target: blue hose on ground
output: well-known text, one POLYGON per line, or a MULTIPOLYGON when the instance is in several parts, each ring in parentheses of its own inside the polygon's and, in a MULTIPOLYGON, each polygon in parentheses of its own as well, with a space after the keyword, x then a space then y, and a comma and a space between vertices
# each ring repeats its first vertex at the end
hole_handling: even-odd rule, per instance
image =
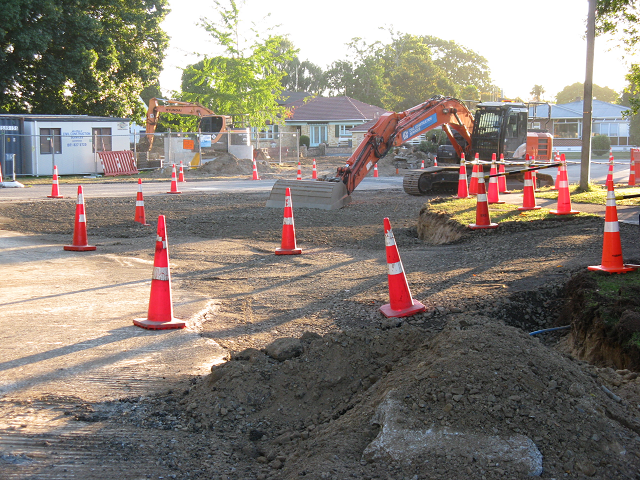
POLYGON ((568 326, 564 326, 546 329, 535 331, 528 334, 531 336, 539 334, 561 330, 569 329, 571 325, 566 325, 568 326))

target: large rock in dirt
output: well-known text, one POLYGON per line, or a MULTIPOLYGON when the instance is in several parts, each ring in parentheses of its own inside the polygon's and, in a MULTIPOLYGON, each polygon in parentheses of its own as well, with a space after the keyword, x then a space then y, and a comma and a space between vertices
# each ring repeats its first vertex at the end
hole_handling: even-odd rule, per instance
POLYGON ((302 354, 303 350, 302 342, 296 338, 287 337, 283 338, 280 338, 276 340, 269 345, 265 347, 265 353, 270 357, 278 361, 282 361, 296 357, 302 354))
POLYGON ((520 474, 531 476, 540 476, 542 472, 542 455, 532 440, 524 435, 513 435, 506 437, 471 431, 467 432, 433 426, 415 428, 407 419, 410 414, 400 401, 394 398, 394 391, 390 393, 378 407, 371 423, 380 426, 379 435, 364 449, 363 458, 367 461, 383 460, 411 464, 421 457, 432 458, 443 452, 450 456, 468 458, 483 464, 508 464, 520 474))

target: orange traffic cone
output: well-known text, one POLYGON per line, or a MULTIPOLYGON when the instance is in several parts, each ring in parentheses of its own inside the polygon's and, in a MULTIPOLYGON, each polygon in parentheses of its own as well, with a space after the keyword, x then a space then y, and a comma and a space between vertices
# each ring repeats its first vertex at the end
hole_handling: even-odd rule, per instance
POLYGON ((390 303, 380 307, 380 311, 388 318, 402 317, 409 316, 425 311, 426 307, 421 303, 414 300, 412 298, 395 240, 388 218, 384 218, 384 228, 386 251, 386 255, 388 270, 388 279, 390 303))
POLYGON ((460 163, 459 177, 458 190, 458 198, 467 198, 469 195, 468 190, 466 170, 465 161, 465 155, 462 153, 460 163))
POLYGON ((488 203, 493 204, 502 204, 506 202, 499 200, 499 190, 498 181, 497 172, 497 168, 495 163, 496 157, 495 152, 492 156, 492 161, 490 169, 490 175, 488 191, 487 197, 488 203))
POLYGON ((180 160, 179 173, 178 182, 182 183, 186 182, 184 175, 183 166, 182 160, 181 162, 180 160))
MULTIPOLYGON (((512 191, 507 190, 506 181, 506 175, 500 175, 498 178, 499 193, 510 194, 512 191)), ((506 173, 505 172, 504 154, 500 154, 499 163, 498 173, 502 174, 506 173)))
POLYGON ((437 160, 437 156, 434 156, 433 166, 437 166, 436 167, 438 166, 437 160))
POLYGON ((479 154, 476 152, 473 164, 473 168, 468 191, 469 195, 477 195, 478 191, 478 178, 480 174, 479 154))
POLYGON ((138 180, 138 189, 136 203, 135 214, 134 221, 141 224, 145 226, 149 226, 151 224, 146 223, 145 211, 143 195, 142 188, 142 182, 140 178, 138 180))
POLYGON ((294 222, 291 194, 290 188, 287 187, 285 193, 285 199, 284 214, 282 234, 281 247, 275 250, 275 255, 290 255, 301 254, 302 250, 296 246, 296 242, 294 222))
POLYGON ((558 190, 559 190, 559 183, 561 179, 561 175, 562 167, 564 161, 564 155, 563 153, 561 157, 556 151, 555 162, 559 163, 556 177, 553 188, 551 189, 558 190))
POLYGON ((257 164, 255 158, 253 160, 253 165, 252 180, 260 180, 257 169, 257 164))
POLYGON ((542 208, 536 205, 535 193, 532 178, 531 171, 527 170, 524 177, 523 205, 517 209, 521 211, 532 210, 536 210, 542 208))
POLYGON ((63 197, 59 192, 58 173, 57 166, 54 165, 53 170, 52 190, 51 195, 47 196, 47 198, 63 198, 63 197))
POLYGON ((487 196, 485 190, 485 184, 484 177, 480 175, 478 182, 477 206, 476 213, 476 223, 468 225, 471 230, 479 229, 490 229, 497 228, 499 224, 491 222, 488 207, 487 196))
POLYGON ((560 174, 559 172, 560 180, 558 186, 558 193, 557 210, 551 210, 550 213, 556 215, 561 215, 576 214, 581 212, 572 209, 570 195, 566 165, 563 165, 560 174))
POLYGON ((374 178, 378 178, 379 176, 378 168, 377 166, 377 162, 374 166, 374 175, 373 173, 374 178))
POLYGON ((172 168, 172 169, 171 190, 166 193, 173 194, 181 194, 182 192, 178 190, 177 186, 176 171, 176 167, 173 163, 172 168))
POLYGON ((640 174, 640 162, 636 160, 634 160, 634 156, 632 151, 632 157, 630 161, 630 171, 628 183, 629 186, 635 186, 637 173, 640 174))
MULTIPOLYGON (((535 170, 534 169, 531 173, 533 188, 534 188, 534 192, 539 192, 539 190, 537 182, 537 175, 535 170)), ((527 161, 528 166, 527 168, 534 166, 535 166, 535 155, 528 156, 527 154, 527 161)))
POLYGON ((69 251, 91 251, 96 250, 96 246, 88 245, 84 199, 82 186, 78 186, 74 229, 72 245, 65 245, 62 249, 69 251))
POLYGON ((155 245, 154 266, 152 275, 150 297, 148 309, 147 318, 138 318, 133 320, 134 325, 147 329, 155 330, 174 329, 185 328, 186 322, 173 318, 173 311, 169 262, 168 243, 166 229, 165 216, 161 214, 158 218, 157 233, 155 245))
POLYGON ((317 174, 316 161, 314 157, 312 167, 312 178, 313 180, 317 180, 317 174))
POLYGON ((614 157, 611 150, 610 151, 609 164, 608 173, 606 179, 605 185, 608 185, 609 182, 613 182, 614 164, 614 157))
POLYGON ((602 262, 600 266, 589 266, 587 270, 596 271, 602 271, 610 273, 626 273, 634 270, 637 268, 623 264, 623 260, 620 235, 615 196, 614 185, 612 181, 607 184, 607 196, 605 216, 605 221, 603 245, 602 262))
POLYGON ((297 176, 296 180, 302 180, 301 167, 301 163, 299 160, 298 165, 297 176))
POLYGON ((421 164, 421 169, 424 169, 425 168, 424 159, 422 159, 421 164))

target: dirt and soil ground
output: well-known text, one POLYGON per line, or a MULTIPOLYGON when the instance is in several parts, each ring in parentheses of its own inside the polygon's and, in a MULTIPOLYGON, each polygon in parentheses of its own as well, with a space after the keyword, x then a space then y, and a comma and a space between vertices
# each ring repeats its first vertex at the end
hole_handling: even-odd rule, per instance
MULTIPOLYGON (((228 361, 213 367, 211 374, 183 380, 167 377, 165 387, 141 396, 110 398, 98 403, 64 395, 64 388, 34 397, 15 390, 2 396, 4 452, 0 452, 0 478, 373 479, 542 478, 640 478, 640 381, 636 373, 603 357, 594 365, 575 357, 569 330, 530 336, 531 331, 570 323, 566 282, 589 265, 601 262, 603 220, 577 217, 468 233, 453 243, 435 246, 418 239, 416 222, 426 199, 391 190, 355 192, 353 203, 336 212, 293 208, 300 256, 274 256, 281 239, 282 210, 264 208, 265 194, 161 195, 144 198, 148 221, 163 213, 167 219, 174 290, 196 292, 213 300, 202 324, 201 335, 226 348, 228 361), (389 301, 382 218, 389 217, 414 299, 426 304, 426 312, 402 319, 385 319, 378 308, 389 301), (41 439, 40 456, 20 449, 19 439, 39 439, 35 425, 64 417, 82 425, 82 436, 41 439)), ((131 223, 135 199, 99 198, 86 200, 89 238, 107 255, 152 260, 155 229, 131 223)), ((74 199, 59 202, 35 201, 0 204, 2 228, 33 234, 53 242, 68 243, 73 230, 74 199)), ((627 261, 638 264, 637 226, 621 224, 622 247, 627 261)))

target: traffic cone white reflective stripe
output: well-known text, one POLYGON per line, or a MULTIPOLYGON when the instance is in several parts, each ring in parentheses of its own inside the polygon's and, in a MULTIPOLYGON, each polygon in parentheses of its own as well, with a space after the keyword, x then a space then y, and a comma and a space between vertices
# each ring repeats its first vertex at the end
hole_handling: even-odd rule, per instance
POLYGON ((138 180, 138 189, 136 201, 136 206, 134 220, 136 222, 146 226, 150 226, 146 221, 144 202, 142 190, 142 182, 140 178, 138 180))
POLYGON ((636 266, 624 265, 623 260, 619 227, 616 204, 614 186, 612 181, 607 184, 607 197, 605 215, 605 220, 602 257, 601 265, 597 266, 589 266, 588 269, 594 271, 602 271, 610 273, 626 273, 636 270, 636 266))
POLYGON ((317 179, 317 174, 316 161, 314 157, 312 167, 312 179, 315 180, 317 179))
POLYGON ((384 229, 386 252, 390 303, 382 306, 380 310, 386 317, 390 318, 410 316, 425 311, 426 307, 423 304, 412 299, 411 294, 404 271, 390 223, 388 218, 384 218, 384 229))
POLYGON ((177 184, 176 171, 176 167, 173 163, 172 168, 172 169, 171 190, 166 193, 173 194, 179 194, 183 192, 179 191, 178 192, 177 184))
POLYGON ((65 245, 62 249, 69 251, 91 251, 96 250, 96 246, 88 245, 86 222, 84 199, 82 186, 78 186, 78 191, 76 205, 75 219, 72 245, 65 245))
POLYGON ((457 193, 458 198, 467 198, 469 195, 468 190, 466 170, 465 161, 465 157, 462 153, 460 163, 459 177, 458 188, 458 195, 457 193))
POLYGON ((292 255, 301 254, 302 250, 296 246, 296 241, 291 194, 291 190, 288 186, 285 191, 285 200, 281 247, 275 250, 275 255, 292 255))
POLYGON ((182 183, 186 182, 185 178, 184 177, 183 165, 182 161, 180 161, 179 172, 178 182, 182 183))
MULTIPOLYGON (((54 165, 53 170, 52 186, 52 190, 51 195, 47 196, 47 198, 63 198, 63 197, 59 192, 59 187, 58 172, 57 167, 58 166, 54 165)), ((0 182, 2 181, 0 177, 0 182)))
POLYGON ((499 224, 491 222, 488 207, 488 200, 485 191, 485 184, 484 177, 480 175, 478 183, 477 205, 476 214, 476 223, 468 225, 471 230, 481 229, 490 229, 497 228, 499 224))
POLYGON ((155 244, 154 266, 152 272, 151 287, 147 318, 139 318, 133 320, 134 325, 147 329, 157 330, 185 328, 186 324, 184 321, 174 318, 173 311, 171 288, 171 279, 169 265, 169 258, 165 216, 161 214, 158 218, 157 232, 155 244))

